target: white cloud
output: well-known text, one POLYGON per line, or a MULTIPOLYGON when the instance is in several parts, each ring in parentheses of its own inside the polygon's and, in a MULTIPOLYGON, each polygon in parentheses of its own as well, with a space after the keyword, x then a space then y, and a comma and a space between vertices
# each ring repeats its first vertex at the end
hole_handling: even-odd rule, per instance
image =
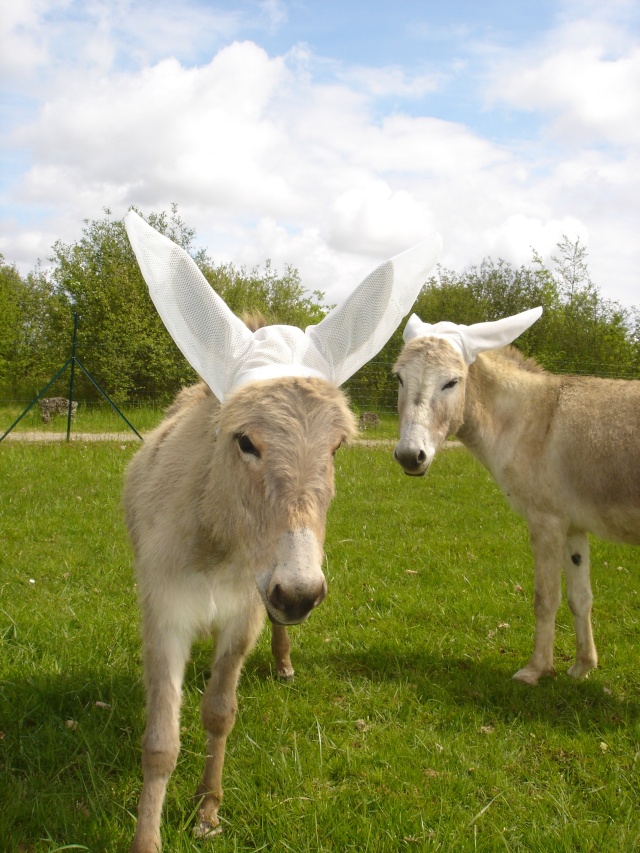
MULTIPOLYGON (((17 150, 30 152, 31 168, 15 176, 2 201, 9 214, 0 223, 0 252, 27 272, 38 256, 45 259, 55 239, 78 240, 84 218, 98 218, 106 205, 119 217, 133 203, 145 212, 166 210, 173 201, 214 259, 256 265, 268 258, 280 269, 286 262, 298 267, 306 287, 326 291, 329 301, 337 301, 379 262, 414 243, 436 228, 445 239, 444 265, 460 270, 490 254, 518 264, 531 260, 530 246, 547 255, 564 233, 588 240, 593 280, 627 303, 637 303, 639 160, 638 153, 638 43, 619 37, 614 50, 611 24, 599 43, 593 30, 562 26, 534 48, 509 55, 493 70, 492 103, 535 112, 543 123, 542 136, 501 143, 435 113, 419 99, 447 81, 391 65, 370 69, 325 61, 302 43, 273 56, 253 41, 228 42, 239 26, 237 17, 205 6, 172 6, 151 17, 148 6, 120 0, 118 5, 92 4, 69 35, 71 45, 85 44, 77 65, 48 60, 46 94, 35 117, 12 128, 11 143, 17 150), (203 45, 202 28, 211 24, 210 43, 216 46, 204 60, 188 63, 179 58, 191 35, 203 45), (422 114, 379 113, 380 103, 390 96, 423 105, 422 114), (120 65, 117 58, 129 49, 129 62, 120 65), (549 127, 557 135, 554 144, 548 142, 549 127)), ((11 26, 32 39, 28 62, 38 66, 59 43, 60 6, 23 3, 11 26), (44 9, 54 19, 53 31, 37 29, 44 9)), ((281 1, 258 5, 266 27, 282 26, 288 9, 281 1)))
POLYGON ((385 181, 375 180, 363 187, 347 189, 337 197, 333 205, 334 215, 329 239, 332 245, 344 251, 363 251, 373 254, 377 253, 390 254, 399 244, 417 242, 427 234, 435 230, 432 219, 427 208, 419 203, 405 189, 393 192, 385 181))
POLYGON ((487 254, 495 258, 508 258, 516 265, 528 265, 532 259, 532 249, 534 249, 545 259, 549 260, 556 250, 557 244, 566 236, 573 240, 579 239, 583 245, 589 244, 588 230, 580 220, 567 216, 561 220, 551 219, 545 220, 516 213, 497 225, 486 230, 487 254))
POLYGON ((543 44, 500 63, 496 70, 491 93, 492 100, 504 102, 515 110, 540 112, 549 123, 555 135, 579 147, 592 142, 605 142, 626 147, 640 142, 640 45, 631 41, 626 33, 619 28, 599 22, 579 20, 566 25, 554 32, 543 44))
POLYGON ((385 98, 391 96, 414 99, 421 98, 437 89, 442 76, 438 74, 409 74, 402 68, 395 66, 376 68, 358 66, 349 68, 339 73, 339 78, 346 83, 360 89, 374 97, 385 98))
POLYGON ((7 82, 15 75, 30 76, 34 68, 43 65, 48 56, 45 42, 38 30, 38 25, 42 11, 46 4, 40 0, 16 0, 3 4, 0 13, 0 70, 0 79, 7 82))

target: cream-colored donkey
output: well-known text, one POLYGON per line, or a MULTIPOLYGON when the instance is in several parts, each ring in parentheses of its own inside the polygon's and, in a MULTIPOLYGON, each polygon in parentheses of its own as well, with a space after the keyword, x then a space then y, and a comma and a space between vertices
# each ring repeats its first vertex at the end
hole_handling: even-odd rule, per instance
POLYGON ((266 612, 277 626, 274 639, 281 665, 290 667, 285 625, 300 623, 325 598, 327 587, 322 568, 326 515, 334 490, 333 453, 355 431, 354 419, 338 386, 381 348, 410 308, 440 252, 439 238, 428 241, 382 265, 318 325, 303 331, 289 326, 272 326, 250 331, 212 290, 190 257, 131 211, 125 220, 127 231, 157 309, 179 347, 206 383, 181 394, 163 424, 147 439, 128 470, 124 498, 127 523, 134 549, 143 624, 143 649, 147 702, 147 724, 142 747, 143 784, 132 852, 153 853, 161 849, 160 822, 167 781, 176 764, 179 748, 179 716, 184 668, 195 636, 204 632, 216 636, 212 672, 202 700, 201 718, 208 735, 205 769, 198 791, 197 837, 209 837, 219 831, 218 811, 222 798, 222 772, 226 740, 236 716, 236 687, 244 658, 254 645, 266 612))
POLYGON ((598 665, 591 624, 592 601, 588 533, 616 541, 640 545, 640 382, 550 374, 511 347, 487 353, 512 341, 540 316, 540 308, 504 320, 467 327, 450 323, 424 324, 413 314, 404 332, 406 344, 394 368, 399 380, 400 437, 394 456, 408 475, 424 475, 437 451, 449 435, 455 434, 491 473, 513 508, 527 520, 535 566, 535 642, 532 658, 513 678, 535 685, 542 676, 552 673, 555 618, 561 598, 561 574, 564 567, 568 602, 573 615, 577 641, 576 659, 568 674, 579 678, 598 665))

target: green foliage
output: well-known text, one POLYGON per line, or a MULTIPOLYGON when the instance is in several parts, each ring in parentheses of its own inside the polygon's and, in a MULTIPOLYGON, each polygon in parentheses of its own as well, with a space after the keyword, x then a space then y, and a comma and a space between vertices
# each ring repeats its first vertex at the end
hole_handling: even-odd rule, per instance
MULTIPOLYGON (((531 653, 533 638, 533 571, 526 529, 486 473, 463 449, 443 451, 425 479, 407 478, 391 458, 392 447, 356 447, 337 452, 337 493, 328 518, 326 547, 329 596, 305 624, 291 630, 295 682, 286 685, 274 681, 267 630, 248 660, 239 687, 239 717, 227 743, 222 835, 214 841, 216 853, 263 850, 397 852, 402 851, 629 851, 639 849, 640 685, 637 663, 640 617, 638 550, 593 540, 594 627, 602 664, 587 680, 576 682, 566 675, 575 645, 571 614, 564 603, 558 615, 556 677, 531 689, 510 679, 531 653)), ((141 779, 140 744, 144 721, 136 593, 120 507, 122 473, 137 445, 133 442, 37 446, 22 443, 0 444, 0 589, 0 834, 2 850, 49 853, 69 845, 99 853, 125 853, 132 838, 141 779)), ((191 836, 195 793, 207 743, 199 720, 199 702, 209 668, 210 642, 196 644, 187 669, 181 728, 182 749, 163 811, 164 849, 176 853, 206 849, 191 836)))
POLYGON ((310 296, 306 294, 297 270, 290 266, 286 267, 283 276, 274 270, 269 259, 265 263, 263 271, 256 267, 249 271, 244 267, 237 268, 232 264, 225 264, 215 267, 206 256, 195 257, 203 273, 213 288, 237 315, 261 313, 269 324, 275 323, 298 326, 303 329, 309 325, 319 323, 331 307, 323 304, 324 294, 318 291, 313 292, 310 296))
POLYGON ((28 293, 26 285, 15 266, 11 266, 5 262, 4 257, 0 253, 0 386, 6 383, 12 377, 12 363, 18 356, 21 332, 25 326, 27 309, 26 302, 28 293))
MULTIPOLYGON (((184 383, 194 380, 195 376, 168 334, 152 302, 129 243, 122 221, 112 221, 108 215, 101 220, 86 222, 82 238, 71 246, 58 241, 53 247, 52 268, 47 275, 56 296, 64 301, 67 310, 59 315, 58 331, 60 340, 66 340, 68 351, 74 312, 79 314, 78 356, 100 386, 116 399, 127 400, 138 397, 166 398, 184 383)), ((170 218, 163 214, 150 217, 155 227, 185 248, 189 247, 192 235, 174 210, 170 218)))
MULTIPOLYGON (((70 357, 75 312, 79 315, 77 356, 99 386, 119 403, 144 399, 167 403, 183 385, 196 381, 197 377, 172 340, 152 303, 121 220, 112 220, 108 210, 102 220, 86 221, 80 240, 72 244, 55 242, 49 267, 38 267, 25 283, 7 267, 2 267, 0 298, 10 302, 14 311, 7 311, 7 325, 14 331, 0 355, 0 386, 32 398, 70 357), (12 293, 22 288, 22 298, 12 293), (4 370, 1 354, 6 350, 4 370), (18 320, 21 309, 24 320, 18 320)), ((215 266, 204 251, 195 256, 205 276, 236 313, 261 312, 270 320, 303 326, 320 321, 326 312, 322 293, 305 294, 297 271, 288 266, 281 277, 268 261, 263 271, 238 269, 231 264, 215 266)), ((148 223, 190 252, 195 232, 186 226, 174 205, 171 213, 149 214, 148 223)), ((96 399, 99 392, 79 373, 79 399, 96 399)))
MULTIPOLYGON (((0 260, 0 389, 4 397, 31 399, 70 357, 74 313, 79 313, 78 357, 98 384, 119 404, 143 400, 166 404, 180 387, 197 379, 167 332, 151 301, 121 221, 112 219, 106 210, 104 219, 85 222, 81 239, 74 244, 54 243, 49 267, 38 266, 24 281, 13 267, 0 260)), ((550 270, 534 250, 531 265, 516 268, 502 260, 484 259, 481 264, 459 273, 442 267, 425 284, 412 310, 427 322, 446 320, 468 324, 503 317, 542 304, 544 316, 518 339, 517 346, 551 370, 633 378, 640 374, 640 313, 603 298, 589 276, 586 247, 565 237, 559 244, 550 270)), ((288 265, 281 274, 269 262, 249 270, 229 264, 216 265, 204 249, 193 253, 194 231, 183 222, 174 204, 170 213, 150 213, 148 222, 193 255, 206 279, 237 315, 261 313, 269 321, 305 327, 320 321, 329 309, 322 292, 306 292, 297 270, 288 265)), ((359 410, 393 411, 397 386, 390 370, 402 347, 403 322, 380 353, 345 384, 354 405, 359 410)), ((76 398, 95 401, 99 392, 80 374, 76 398)), ((65 387, 53 389, 57 395, 67 395, 65 387)))
MULTIPOLYGON (((502 260, 484 259, 479 267, 472 267, 460 273, 440 267, 422 289, 411 312, 427 322, 446 320, 467 325, 512 315, 539 305, 544 308, 543 317, 519 338, 516 345, 527 355, 535 356, 541 364, 552 371, 635 378, 640 375, 640 316, 635 309, 625 309, 616 302, 603 299, 588 275, 586 248, 577 240, 573 242, 565 237, 559 244, 553 270, 546 268, 535 250, 531 265, 517 268, 502 260)), ((403 345, 402 333, 407 317, 380 354, 349 381, 346 386, 357 406, 390 410, 395 407, 396 383, 390 371, 403 345)))

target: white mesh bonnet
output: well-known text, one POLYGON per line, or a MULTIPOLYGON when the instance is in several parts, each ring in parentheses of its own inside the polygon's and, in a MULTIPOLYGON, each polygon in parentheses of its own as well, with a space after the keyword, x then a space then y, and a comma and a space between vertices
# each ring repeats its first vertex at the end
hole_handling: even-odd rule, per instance
POLYGON ((543 307, 536 307, 513 316, 494 321, 478 323, 470 326, 443 321, 434 324, 424 323, 415 313, 411 316, 403 332, 405 343, 417 337, 433 337, 444 338, 460 353, 467 364, 472 364, 480 352, 499 348, 512 342, 535 322, 542 315, 543 307))
POLYGON ((133 210, 124 219, 127 233, 153 301, 166 327, 187 360, 221 401, 234 389, 250 381, 287 376, 321 377, 340 385, 376 354, 389 339, 414 302, 441 252, 442 242, 438 234, 382 264, 318 324, 303 331, 297 327, 280 325, 268 326, 251 332, 214 291, 187 252, 151 227, 133 210))

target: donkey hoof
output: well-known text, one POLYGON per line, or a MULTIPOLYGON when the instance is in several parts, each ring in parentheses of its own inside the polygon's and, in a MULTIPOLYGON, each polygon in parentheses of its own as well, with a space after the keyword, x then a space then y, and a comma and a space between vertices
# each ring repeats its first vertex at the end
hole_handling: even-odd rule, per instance
POLYGON ((292 668, 287 670, 281 669, 277 670, 276 675, 276 680, 283 682, 292 683, 294 680, 294 671, 292 668))
POLYGON ((196 838, 210 839, 222 833, 223 829, 221 825, 214 825, 203 819, 198 825, 194 826, 193 833, 196 838))
POLYGON ((529 664, 517 672, 512 677, 513 679, 532 686, 537 686, 540 678, 547 676, 556 677, 556 672, 553 666, 545 669, 539 669, 534 667, 529 664))
POLYGON ((597 665, 587 661, 577 661, 568 669, 568 675, 577 679, 589 676, 588 675, 597 665))
POLYGON ((521 669, 512 676, 512 679, 533 686, 538 686, 539 676, 537 672, 527 667, 521 669))
POLYGON ((513 679, 532 686, 537 686, 540 678, 547 676, 555 676, 555 669, 552 667, 545 669, 539 669, 529 664, 521 669, 512 676, 513 679))

